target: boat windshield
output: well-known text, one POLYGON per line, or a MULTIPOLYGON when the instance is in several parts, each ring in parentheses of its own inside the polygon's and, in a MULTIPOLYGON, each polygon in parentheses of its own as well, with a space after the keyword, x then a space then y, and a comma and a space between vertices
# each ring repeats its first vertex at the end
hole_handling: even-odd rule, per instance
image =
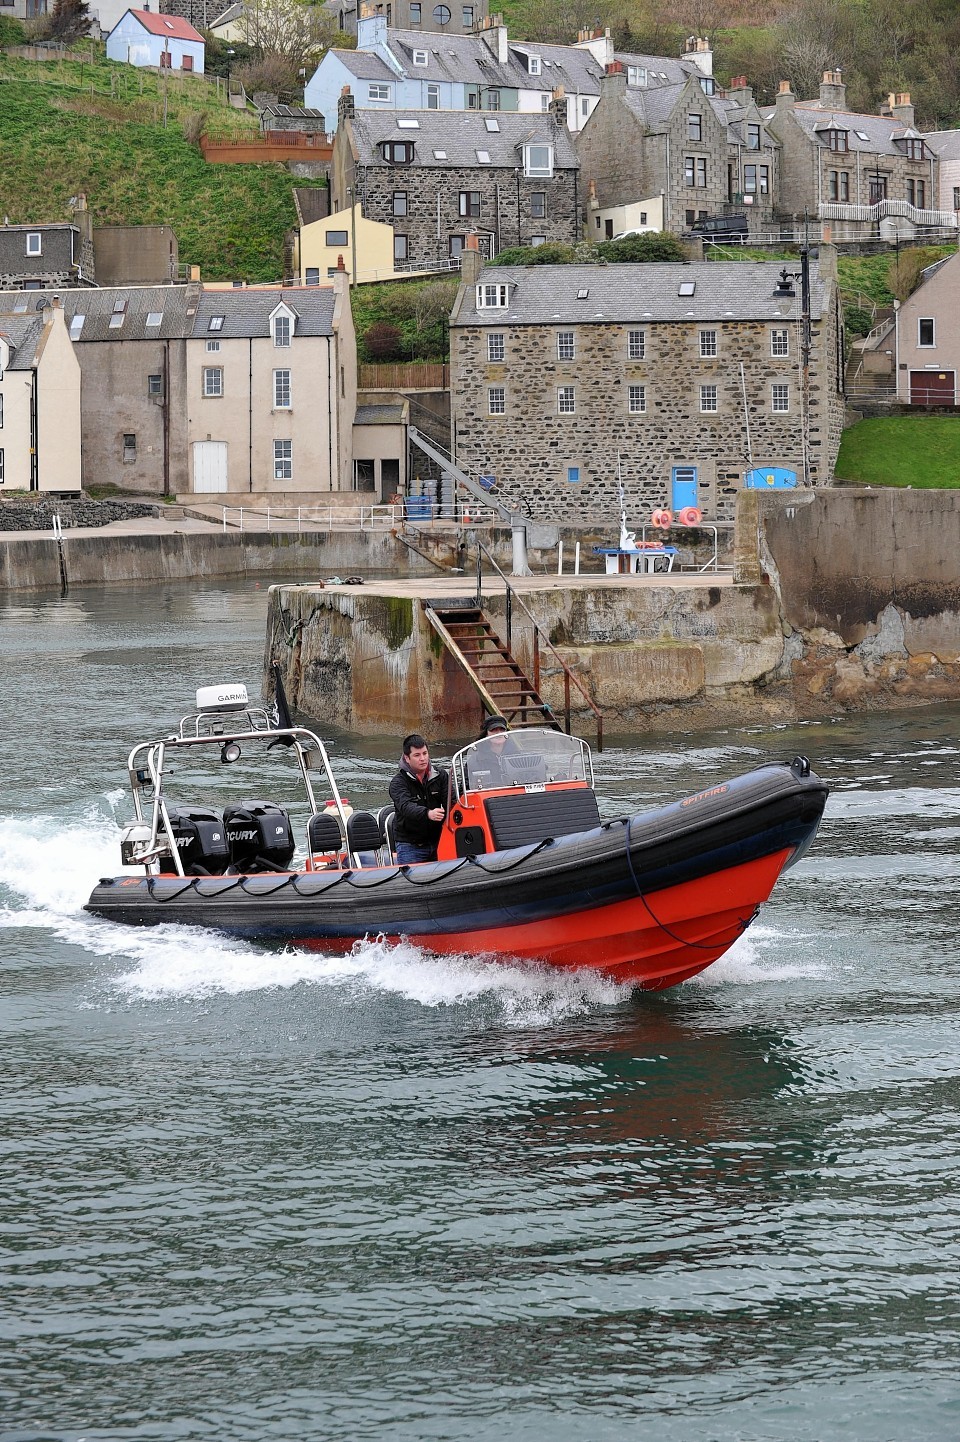
POLYGON ((483 790, 515 786, 539 785, 563 781, 582 781, 593 787, 592 757, 589 747, 581 740, 556 731, 524 728, 480 739, 456 754, 453 761, 454 779, 459 796, 470 790, 483 790))

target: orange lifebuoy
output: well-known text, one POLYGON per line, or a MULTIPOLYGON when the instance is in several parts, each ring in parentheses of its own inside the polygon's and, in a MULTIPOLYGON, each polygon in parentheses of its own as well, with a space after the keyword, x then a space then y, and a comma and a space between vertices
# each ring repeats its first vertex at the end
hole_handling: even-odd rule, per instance
POLYGON ((673 523, 673 517, 671 511, 667 509, 663 509, 657 513, 660 518, 654 523, 663 529, 668 529, 673 523))
POLYGON ((680 511, 678 518, 679 522, 685 526, 696 526, 700 524, 702 519, 702 514, 699 508, 695 506, 687 506, 680 511))
POLYGON ((651 524, 656 527, 660 527, 662 511, 659 507, 653 511, 651 517, 651 524))

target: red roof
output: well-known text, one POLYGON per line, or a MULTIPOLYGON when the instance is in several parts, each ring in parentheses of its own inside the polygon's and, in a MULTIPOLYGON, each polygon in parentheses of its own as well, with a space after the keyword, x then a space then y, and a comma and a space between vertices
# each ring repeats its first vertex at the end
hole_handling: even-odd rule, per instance
POLYGON ((172 39, 186 40, 203 44, 203 36, 183 18, 173 15, 165 15, 138 9, 131 9, 130 12, 143 26, 150 33, 172 39))

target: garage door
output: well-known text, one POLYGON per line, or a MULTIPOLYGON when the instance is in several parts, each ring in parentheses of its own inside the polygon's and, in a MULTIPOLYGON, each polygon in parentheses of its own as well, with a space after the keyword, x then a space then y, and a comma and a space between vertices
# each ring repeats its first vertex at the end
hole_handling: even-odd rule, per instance
POLYGON ((204 441, 193 443, 193 492, 225 492, 227 488, 227 442, 204 441))
POLYGON ((910 402, 915 405, 955 405, 955 371, 940 371, 913 370, 910 374, 910 402))

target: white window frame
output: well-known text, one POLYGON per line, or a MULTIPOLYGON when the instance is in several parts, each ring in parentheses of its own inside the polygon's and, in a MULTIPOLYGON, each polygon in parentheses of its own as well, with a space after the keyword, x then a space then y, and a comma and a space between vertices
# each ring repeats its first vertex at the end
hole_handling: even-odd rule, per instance
POLYGON ((26 256, 42 256, 42 232, 28 232, 26 235, 26 256))
POLYGON ((273 343, 275 348, 289 348, 292 340, 293 327, 291 317, 284 314, 278 314, 273 317, 272 329, 273 333, 273 343))
POLYGON ((528 143, 523 147, 524 167, 524 173, 527 178, 552 178, 554 173, 554 147, 547 143, 528 143), (546 152, 546 160, 540 163, 535 163, 533 157, 536 152, 546 152))
POLYGON ((772 357, 781 358, 789 357, 789 328, 771 328, 770 353, 772 357))
POLYGON ((645 330, 628 330, 628 360, 645 360, 646 335, 645 330))
POLYGON ((718 352, 718 334, 716 330, 710 329, 699 331, 699 350, 700 358, 707 359, 717 358, 718 352))
POLYGON ((628 412, 632 414, 646 413, 646 387, 642 384, 628 384, 628 412))
POLYGON ((482 309, 507 308, 509 301, 509 285, 504 283, 483 283, 476 286, 476 309, 482 309))
POLYGON ((487 333, 487 363, 502 363, 505 358, 505 337, 503 333, 487 333))
POLYGON ((701 413, 708 414, 718 413, 719 408, 719 395, 718 386, 714 384, 701 384, 699 388, 699 409, 701 413))
POLYGON ((563 331, 557 333, 557 360, 574 360, 576 350, 575 331, 563 331))
POLYGON ((557 406, 558 414, 565 415, 572 415, 576 413, 576 387, 571 385, 557 387, 557 406))
POLYGON ((528 74, 532 76, 539 76, 541 73, 542 65, 540 56, 530 54, 528 57, 528 74))
POLYGON ((208 339, 205 343, 205 350, 209 353, 218 353, 221 348, 221 342, 218 340, 214 340, 208 339))
POLYGON ((385 82, 368 82, 368 103, 390 103, 392 99, 392 84, 385 82))
POLYGON ((273 446, 274 450, 274 480, 293 480, 292 459, 292 440, 274 440, 273 446))
POLYGON ((0 447, 0 485, 5 481, 5 456, 4 449, 0 447))
POLYGON ((774 414, 790 414, 789 382, 774 382, 771 386, 771 409, 774 414))
POLYGON ((414 49, 412 53, 413 62, 414 66, 423 67, 428 66, 429 60, 429 52, 426 50, 414 49))
POLYGON ((505 415, 506 411, 505 394, 505 386, 494 386, 488 388, 488 415, 505 415))
POLYGON ((292 397, 291 372, 289 368, 273 369, 272 377, 273 381, 273 410, 292 410, 292 397))
POLYGON ((3 396, 0 392, 0 429, 4 428, 3 427, 3 396))
POLYGON ((636 66, 627 66, 627 82, 630 87, 645 87, 647 83, 647 71, 646 67, 636 66))
POLYGON ((427 110, 440 110, 441 88, 439 83, 428 83, 426 87, 427 110))
POLYGON ((216 367, 204 367, 202 375, 202 393, 204 398, 223 398, 224 392, 224 371, 222 366, 216 367))
POLYGON ((931 349, 936 347, 936 329, 935 318, 929 317, 918 318, 917 325, 917 344, 918 348, 931 349), (924 341, 922 338, 921 326, 929 324, 931 328, 931 337, 930 341, 924 341))

